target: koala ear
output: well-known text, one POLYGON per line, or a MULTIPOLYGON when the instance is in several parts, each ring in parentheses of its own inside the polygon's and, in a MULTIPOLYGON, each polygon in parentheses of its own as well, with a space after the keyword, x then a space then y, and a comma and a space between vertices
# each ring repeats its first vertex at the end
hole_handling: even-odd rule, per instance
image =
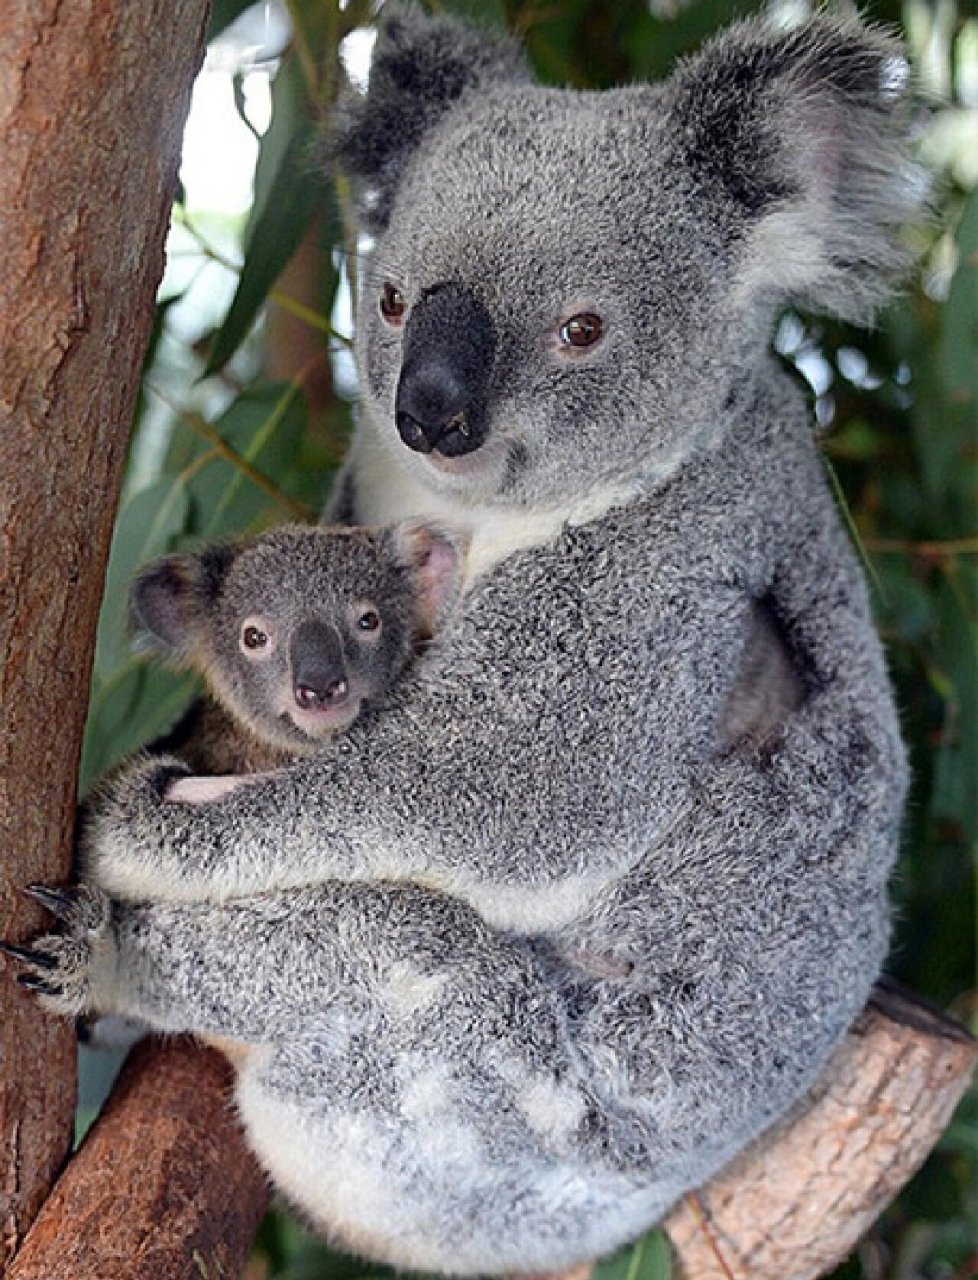
POLYGON ((678 69, 671 82, 671 132, 682 138, 678 159, 692 178, 694 191, 705 201, 721 200, 720 217, 733 219, 733 237, 743 242, 740 285, 745 301, 766 297, 776 303, 788 298, 853 319, 866 318, 886 295, 894 277, 907 267, 907 256, 898 239, 899 229, 919 213, 927 195, 923 171, 909 159, 910 72, 900 43, 854 17, 820 15, 789 31, 752 19, 731 27, 678 69))
POLYGON ((176 662, 188 661, 198 640, 208 604, 213 600, 236 553, 233 548, 221 545, 206 548, 198 554, 185 553, 168 556, 151 563, 140 571, 132 584, 129 597, 130 622, 138 644, 176 662))
POLYGON ((385 4, 374 49, 366 95, 349 98, 342 107, 330 151, 354 181, 364 228, 375 233, 386 227, 396 189, 407 161, 426 133, 461 100, 476 91, 503 83, 525 83, 532 78, 519 44, 503 32, 469 25, 449 17, 426 15, 412 4, 385 4))
POLYGON ((440 626, 461 594, 465 554, 469 540, 462 534, 428 522, 411 521, 394 526, 391 530, 399 561, 411 570, 418 591, 421 638, 429 638, 440 626))

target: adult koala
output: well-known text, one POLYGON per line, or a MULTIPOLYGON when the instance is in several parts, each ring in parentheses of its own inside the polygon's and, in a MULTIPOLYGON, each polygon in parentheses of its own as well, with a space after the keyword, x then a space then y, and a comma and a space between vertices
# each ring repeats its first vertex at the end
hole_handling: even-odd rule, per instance
POLYGON ((464 1273, 549 1270, 607 1251, 640 1232, 799 1098, 864 1001, 887 947, 886 893, 906 776, 895 716, 863 585, 824 482, 802 394, 767 353, 773 316, 787 298, 861 316, 881 299, 900 260, 895 229, 914 209, 920 185, 905 156, 904 64, 896 45, 851 18, 818 17, 789 32, 753 20, 729 29, 662 84, 592 94, 536 87, 510 40, 400 7, 384 16, 367 95, 352 111, 338 148, 379 240, 364 285, 358 339, 365 407, 338 506, 352 519, 448 518, 473 536, 464 606, 383 706, 306 761, 240 786, 212 805, 180 804, 176 763, 152 759, 105 787, 87 833, 87 873, 102 890, 60 904, 67 932, 43 940, 42 995, 65 1012, 97 1006, 249 1044, 237 1095, 253 1144, 279 1183, 328 1233, 395 1264, 464 1273), (750 662, 759 611, 789 656, 803 694, 772 737, 728 746, 724 716, 750 662))

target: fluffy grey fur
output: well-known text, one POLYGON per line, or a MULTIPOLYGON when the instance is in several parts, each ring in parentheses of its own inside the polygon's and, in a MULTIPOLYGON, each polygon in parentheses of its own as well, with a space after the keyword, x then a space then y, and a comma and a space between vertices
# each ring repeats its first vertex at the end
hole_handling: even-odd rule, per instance
POLYGON ((360 521, 446 516, 473 534, 463 605, 379 709, 305 759, 202 807, 166 799, 177 762, 147 759, 103 791, 85 836, 88 887, 59 935, 41 941, 57 968, 35 973, 53 1007, 111 1009, 248 1045, 237 1096, 252 1141, 280 1186, 330 1235, 394 1264, 459 1272, 545 1271, 606 1251, 636 1235, 799 1098, 864 1001, 888 945, 886 892, 905 784, 904 753, 864 587, 824 482, 803 397, 765 350, 775 310, 787 297, 861 315, 882 298, 902 259, 893 233, 921 196, 905 154, 904 67, 898 46, 852 19, 817 17, 788 33, 751 21, 729 29, 662 85, 589 94, 533 87, 511 43, 403 8, 385 17, 367 93, 336 145, 381 233, 363 297, 358 338, 365 408, 339 504, 360 521), (434 348, 468 396, 451 449, 408 450, 393 427, 409 363, 434 348), (796 683, 761 744, 727 740, 728 702, 750 657, 759 606, 796 683), (566 341, 568 319, 597 314, 604 336, 582 350, 566 341))

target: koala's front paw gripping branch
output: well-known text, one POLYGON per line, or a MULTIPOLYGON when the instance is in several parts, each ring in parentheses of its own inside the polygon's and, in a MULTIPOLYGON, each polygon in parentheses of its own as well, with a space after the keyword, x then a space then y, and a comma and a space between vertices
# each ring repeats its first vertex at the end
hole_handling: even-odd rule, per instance
MULTIPOLYGON (((799 1280, 824 1274, 837 1263, 927 1155, 968 1083, 978 1055, 978 1046, 960 1027, 904 993, 882 983, 800 1109, 746 1151, 720 1176, 674 1209, 664 1223, 675 1252, 677 1274, 692 1280, 799 1280)), ((178 1039, 163 1047, 148 1041, 135 1050, 105 1110, 61 1178, 7 1275, 7 1280, 48 1280, 53 1274, 79 1280, 149 1280, 240 1274, 268 1197, 266 1180, 244 1143, 229 1106, 230 1074, 215 1052, 178 1039), (105 1212, 116 1201, 120 1211, 105 1212)))

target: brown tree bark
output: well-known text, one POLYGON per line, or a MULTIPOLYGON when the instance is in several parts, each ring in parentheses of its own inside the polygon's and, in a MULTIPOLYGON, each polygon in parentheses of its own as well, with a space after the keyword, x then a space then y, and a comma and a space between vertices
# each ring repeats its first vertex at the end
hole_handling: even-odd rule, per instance
POLYGON ((813 1280, 838 1266, 925 1159, 943 1131, 971 1079, 978 1056, 978 1044, 958 1025, 890 982, 883 982, 807 1097, 794 1113, 760 1138, 696 1196, 687 1197, 663 1223, 676 1254, 678 1276, 694 1280, 813 1280))
POLYGON ((231 1105, 232 1070, 218 1053, 182 1038, 164 1043, 145 1041, 132 1052, 106 1107, 46 1203, 7 1275, 9 1280, 195 1280, 239 1277, 269 1197, 267 1182, 245 1144, 231 1105))
MULTIPOLYGON (((57 881, 67 875, 77 767, 102 580, 140 369, 149 336, 190 86, 202 52, 208 0, 6 0, 0 7, 0 152, 3 189, 0 211, 0 689, 4 720, 0 746, 0 938, 28 938, 44 922, 18 891, 28 881, 57 881)), ((0 1270, 17 1247, 69 1148, 73 1111, 75 1044, 71 1029, 44 1015, 14 984, 12 966, 0 966, 0 1270)))

